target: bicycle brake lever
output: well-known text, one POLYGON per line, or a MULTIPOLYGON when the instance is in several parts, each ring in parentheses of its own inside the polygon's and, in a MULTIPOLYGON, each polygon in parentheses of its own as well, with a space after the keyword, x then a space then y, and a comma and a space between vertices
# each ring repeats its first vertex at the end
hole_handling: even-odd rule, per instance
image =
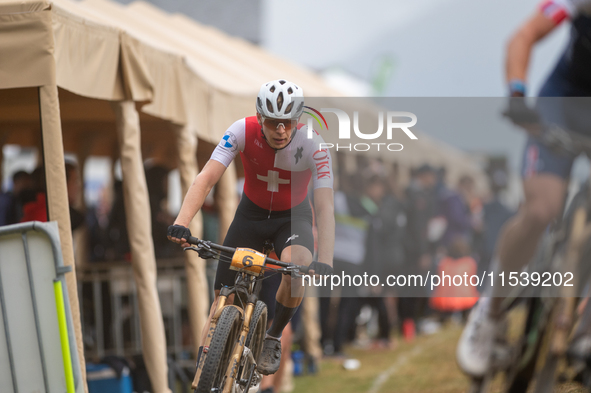
POLYGON ((299 278, 303 277, 303 276, 299 269, 298 269, 294 267, 293 268, 289 268, 288 267, 289 273, 292 277, 293 278, 299 278))
POLYGON ((210 247, 201 243, 196 247, 192 247, 194 246, 184 248, 185 252, 187 250, 191 250, 197 252, 200 258, 205 259, 215 259, 217 255, 216 253, 212 251, 210 247))

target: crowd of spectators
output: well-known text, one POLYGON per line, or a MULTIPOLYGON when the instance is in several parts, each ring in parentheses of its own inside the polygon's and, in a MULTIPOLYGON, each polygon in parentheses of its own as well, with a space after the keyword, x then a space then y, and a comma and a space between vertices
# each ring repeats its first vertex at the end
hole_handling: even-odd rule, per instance
MULTIPOLYGON (((115 179, 111 190, 104 190, 97 206, 84 206, 82 178, 77 164, 73 162, 65 162, 66 182, 72 231, 83 227, 88 230, 87 242, 88 247, 86 260, 92 262, 130 261, 130 252, 125 212, 122 180, 115 179)), ((0 194, 0 226, 31 221, 48 221, 47 208, 45 171, 43 167, 38 167, 30 173, 24 170, 16 171, 12 176, 10 190, 0 194)), ((152 232, 156 257, 163 258, 181 255, 182 251, 166 239, 166 229, 174 220, 167 208, 169 169, 158 165, 146 165, 145 172, 148 191, 150 198, 150 210, 152 221, 152 232)))
MULTIPOLYGON (((30 173, 24 170, 19 170, 12 175, 12 186, 11 190, 4 193, 0 193, 0 225, 7 225, 31 221, 40 221, 44 222, 48 220, 47 209, 46 186, 45 171, 43 167, 38 167, 30 173)), ((68 198, 70 209, 71 227, 73 231, 84 223, 84 215, 74 207, 81 196, 82 186, 77 166, 72 162, 65 163, 68 198)))
MULTIPOLYGON (((433 273, 444 270, 448 273, 459 271, 475 274, 486 269, 490 260, 497 234, 512 212, 499 200, 499 194, 505 186, 498 180, 503 176, 491 177, 491 195, 484 197, 476 194, 474 178, 463 175, 456 184, 447 184, 445 168, 436 168, 426 164, 414 169, 406 189, 401 191, 397 166, 384 166, 379 162, 365 162, 355 174, 340 177, 339 186, 335 193, 335 211, 336 231, 334 265, 336 275, 346 274, 351 276, 365 273, 379 276, 382 284, 389 275, 424 275, 429 271, 433 273)), ((479 296, 476 288, 442 287, 433 292, 428 288, 417 287, 361 286, 342 286, 332 293, 328 287, 320 295, 320 320, 322 332, 322 345, 326 355, 342 357, 345 345, 359 340, 361 330, 367 346, 372 349, 389 348, 394 347, 397 331, 407 340, 412 340, 416 334, 432 332, 440 322, 451 315, 463 316, 474 304, 479 296), (373 321, 373 329, 360 330, 368 320, 373 321)))

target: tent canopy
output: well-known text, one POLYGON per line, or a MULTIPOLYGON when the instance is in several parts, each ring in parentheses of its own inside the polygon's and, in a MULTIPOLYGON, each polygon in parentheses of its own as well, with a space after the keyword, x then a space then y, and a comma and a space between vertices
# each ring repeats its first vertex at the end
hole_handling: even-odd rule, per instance
MULTIPOLYGON (((48 36, 44 31, 51 30, 55 41, 55 78, 58 86, 64 89, 60 94, 62 117, 67 144, 75 144, 93 130, 104 130, 104 121, 114 121, 111 108, 104 100, 113 101, 131 99, 141 104, 142 136, 147 139, 153 128, 154 140, 158 138, 159 119, 186 126, 202 140, 216 145, 229 123, 254 112, 254 99, 262 81, 284 78, 295 81, 304 89, 306 96, 337 97, 339 93, 325 84, 316 74, 274 56, 245 40, 231 37, 213 28, 201 25, 180 14, 170 15, 143 1, 137 1, 126 6, 107 0, 85 0, 79 3, 68 0, 54 0, 51 4, 41 1, 18 3, 0 0, 8 9, 32 11, 51 8, 51 22, 46 14, 27 41, 32 47, 39 46, 31 53, 42 54, 49 60, 52 53, 43 52, 48 36)), ((424 162, 447 166, 450 173, 470 173, 478 177, 482 174, 475 163, 463 153, 422 135, 410 148, 414 151, 402 161, 395 155, 385 153, 380 156, 387 161, 398 161, 405 167, 424 162)), ((0 79, 0 88, 32 86, 40 80, 52 80, 48 67, 33 67, 23 71, 22 64, 15 61, 4 69, 9 77, 0 79), (19 78, 27 81, 15 80, 15 75, 28 74, 19 78)), ((18 102, 13 102, 9 113, 0 113, 0 121, 20 124, 22 132, 24 119, 16 118, 18 102)), ((109 152, 111 138, 103 132, 92 146, 96 152, 109 152)), ((20 131, 9 138, 12 143, 25 143, 33 138, 20 131)), ((14 98, 3 99, 0 92, 0 103, 14 98)), ((12 45, 16 52, 20 45, 12 45)))

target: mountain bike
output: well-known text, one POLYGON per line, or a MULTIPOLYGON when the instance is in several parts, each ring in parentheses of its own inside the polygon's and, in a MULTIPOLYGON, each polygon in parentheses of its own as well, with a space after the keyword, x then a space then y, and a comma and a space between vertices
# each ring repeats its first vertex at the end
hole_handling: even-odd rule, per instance
MULTIPOLYGON (((590 269, 583 262, 591 256, 591 178, 574 197, 564 215, 548 231, 532 262, 526 268, 530 278, 534 272, 541 278, 565 277, 565 273, 571 273, 573 286, 532 284, 518 287, 504 299, 501 308, 503 314, 523 312, 520 318, 514 318, 522 321, 517 336, 512 339, 507 326, 499 332, 494 349, 491 368, 484 378, 471 380, 470 393, 486 393, 499 374, 505 374, 503 391, 509 393, 522 393, 533 387, 534 393, 548 393, 553 391, 559 367, 563 370, 578 363, 578 378, 586 387, 591 387, 591 345, 583 354, 576 350, 577 338, 591 332, 591 303, 585 301, 578 314, 576 310, 579 300, 588 298, 584 291, 590 280, 590 269)), ((576 136, 556 126, 542 128, 541 138, 545 144, 561 154, 576 156, 583 153, 591 157, 591 140, 581 136, 576 136)))
MULTIPOLYGON (((308 272, 308 267, 280 261, 269 258, 267 253, 263 253, 247 248, 232 248, 191 237, 186 242, 195 246, 184 249, 196 251, 202 259, 216 259, 223 263, 230 263, 230 269, 238 271, 234 286, 224 286, 220 291, 217 307, 214 312, 198 363, 192 387, 196 393, 254 393, 258 391, 262 376, 257 370, 257 361, 261 353, 267 329, 267 305, 258 299, 263 279, 270 277, 264 273, 288 274, 295 278, 300 278, 308 272), (230 295, 234 295, 234 304, 227 304, 230 295)), ((272 246, 268 243, 265 247, 269 253, 272 246)))

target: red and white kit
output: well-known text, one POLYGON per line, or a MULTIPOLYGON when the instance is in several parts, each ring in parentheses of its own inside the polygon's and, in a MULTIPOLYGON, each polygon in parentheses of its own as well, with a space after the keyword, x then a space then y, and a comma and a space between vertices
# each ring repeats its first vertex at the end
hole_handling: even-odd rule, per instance
POLYGON ((288 210, 304 201, 306 197, 310 178, 312 178, 314 189, 326 187, 333 188, 333 180, 332 159, 327 149, 319 150, 320 144, 324 142, 321 136, 314 130, 312 139, 307 138, 307 126, 301 123, 293 130, 291 142, 283 149, 276 150, 270 147, 264 139, 256 116, 240 119, 230 126, 212 154, 211 159, 218 161, 227 167, 240 151, 245 175, 244 194, 258 206, 266 210, 273 211, 288 210))

